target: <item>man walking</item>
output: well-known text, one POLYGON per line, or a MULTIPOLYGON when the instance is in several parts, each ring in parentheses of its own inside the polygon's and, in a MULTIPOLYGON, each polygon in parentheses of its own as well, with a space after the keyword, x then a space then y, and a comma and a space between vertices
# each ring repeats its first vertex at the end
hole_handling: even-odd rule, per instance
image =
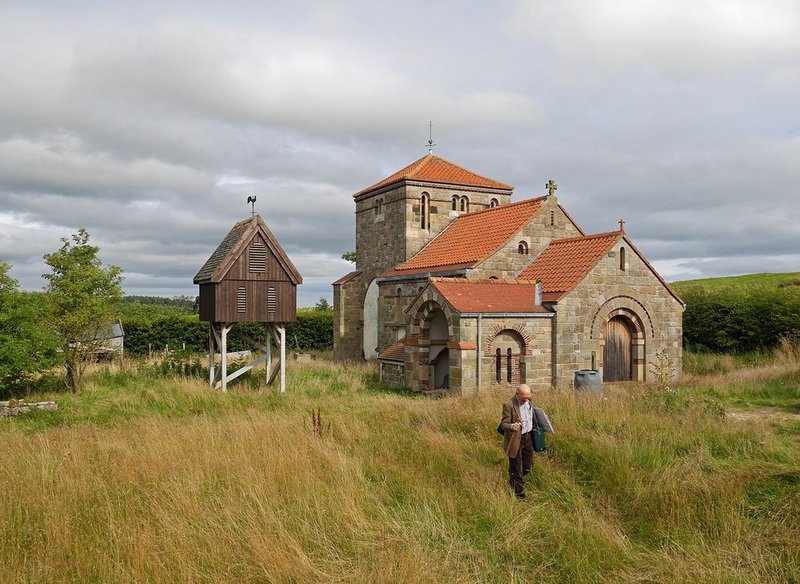
POLYGON ((531 432, 533 428, 533 409, 530 402, 531 390, 527 384, 520 384, 517 389, 515 394, 503 404, 502 412, 501 427, 504 433, 504 441, 503 448, 509 459, 509 481, 517 498, 525 501, 524 477, 531 470, 533 461, 533 445, 531 432))

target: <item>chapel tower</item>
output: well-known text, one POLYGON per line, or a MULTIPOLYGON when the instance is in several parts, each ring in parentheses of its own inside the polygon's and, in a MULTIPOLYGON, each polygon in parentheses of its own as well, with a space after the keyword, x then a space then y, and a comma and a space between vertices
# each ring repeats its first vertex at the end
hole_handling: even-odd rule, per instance
POLYGON ((383 272, 411 258, 460 215, 506 204, 511 201, 513 186, 482 176, 430 153, 405 168, 354 195, 356 220, 356 270, 334 283, 334 356, 336 360, 370 358, 377 356, 377 338, 373 338, 373 322, 377 319, 378 288, 376 279, 383 272))

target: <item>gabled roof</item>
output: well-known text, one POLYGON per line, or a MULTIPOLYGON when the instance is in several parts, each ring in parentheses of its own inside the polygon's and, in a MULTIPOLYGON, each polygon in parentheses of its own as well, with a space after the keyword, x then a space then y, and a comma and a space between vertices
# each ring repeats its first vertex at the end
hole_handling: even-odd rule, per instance
POLYGON ((265 240, 269 249, 295 285, 302 283, 302 277, 259 214, 250 218, 237 222, 194 277, 194 284, 207 283, 216 283, 220 281, 233 263, 244 251, 245 247, 252 239, 256 233, 260 233, 265 240))
POLYGON ((623 233, 618 231, 585 236, 555 240, 535 259, 531 265, 520 273, 519 278, 528 278, 540 280, 543 286, 543 291, 546 300, 554 301, 563 296, 582 280, 586 275, 611 248, 623 233))
POLYGON ((400 362, 404 362, 405 358, 405 339, 401 339, 390 346, 378 355, 379 360, 400 362))
POLYGON ((531 265, 520 273, 518 277, 541 280, 543 287, 543 298, 545 302, 556 302, 574 288, 618 241, 622 237, 627 245, 642 261, 675 299, 682 303, 682 299, 675 293, 621 230, 585 236, 555 240, 535 259, 531 265))
POLYGON ((515 278, 494 280, 488 279, 444 278, 433 277, 429 282, 458 313, 549 313, 550 311, 541 305, 536 303, 536 281, 515 278))
POLYGON ((513 190, 513 186, 485 177, 432 154, 428 154, 420 159, 390 176, 367 188, 355 193, 354 197, 358 197, 403 180, 413 180, 427 182, 478 187, 503 190, 513 190))
POLYGON ((350 281, 361 274, 363 272, 360 270, 356 270, 348 273, 337 280, 331 285, 335 286, 340 285, 350 281))
POLYGON ((382 276, 401 275, 431 271, 440 271, 473 267, 494 253, 509 241, 539 211, 546 197, 540 197, 459 216, 417 254, 405 262, 383 273, 382 276))

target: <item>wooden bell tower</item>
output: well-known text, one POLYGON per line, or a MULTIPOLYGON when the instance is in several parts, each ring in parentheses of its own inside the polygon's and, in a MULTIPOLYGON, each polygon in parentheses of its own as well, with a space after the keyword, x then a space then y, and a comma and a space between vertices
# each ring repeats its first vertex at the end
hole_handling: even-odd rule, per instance
POLYGON ((280 392, 285 391, 285 323, 296 320, 296 287, 303 282, 301 276, 261 217, 257 215, 236 223, 194 278, 194 283, 199 285, 200 320, 209 322, 209 384, 226 392, 228 382, 262 363, 266 363, 266 379, 269 386, 280 373, 280 392), (263 355, 231 374, 227 375, 227 337, 235 323, 252 322, 265 323, 269 331, 264 345, 244 335, 239 336, 253 348, 263 351, 263 355), (272 364, 271 351, 273 340, 279 349, 278 363, 272 364), (220 352, 219 376, 215 364, 215 352, 220 352))

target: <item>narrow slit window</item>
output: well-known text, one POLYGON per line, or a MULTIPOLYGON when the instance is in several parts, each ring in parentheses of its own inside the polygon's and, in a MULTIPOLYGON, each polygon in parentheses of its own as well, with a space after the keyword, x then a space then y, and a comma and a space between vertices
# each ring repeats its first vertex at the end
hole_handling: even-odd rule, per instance
POLYGON ((269 287, 267 293, 267 309, 268 313, 275 313, 277 306, 277 298, 276 289, 273 287, 269 287))
POLYGON ((429 195, 424 192, 420 198, 420 227, 423 229, 429 229, 429 195))
POLYGON ((237 289, 237 313, 245 313, 247 307, 246 288, 243 286, 239 286, 237 289))
POLYGON ((554 210, 551 210, 550 213, 550 226, 554 226, 555 224, 555 214, 554 210))
POLYGON ((497 347, 495 357, 496 381, 499 382, 501 381, 502 364, 502 360, 501 349, 497 347))
POLYGON ((266 245, 262 242, 252 242, 249 248, 249 271, 255 273, 266 272, 266 245))
POLYGON ((621 271, 625 271, 626 267, 625 259, 626 261, 625 252, 625 248, 621 246, 619 256, 619 266, 621 271))
POLYGON ((507 372, 507 380, 510 384, 513 380, 512 371, 512 349, 508 347, 507 352, 507 362, 506 366, 507 372))
POLYGON ((469 201, 468 197, 464 196, 462 198, 461 196, 460 206, 460 210, 463 212, 468 212, 469 210, 469 201))

